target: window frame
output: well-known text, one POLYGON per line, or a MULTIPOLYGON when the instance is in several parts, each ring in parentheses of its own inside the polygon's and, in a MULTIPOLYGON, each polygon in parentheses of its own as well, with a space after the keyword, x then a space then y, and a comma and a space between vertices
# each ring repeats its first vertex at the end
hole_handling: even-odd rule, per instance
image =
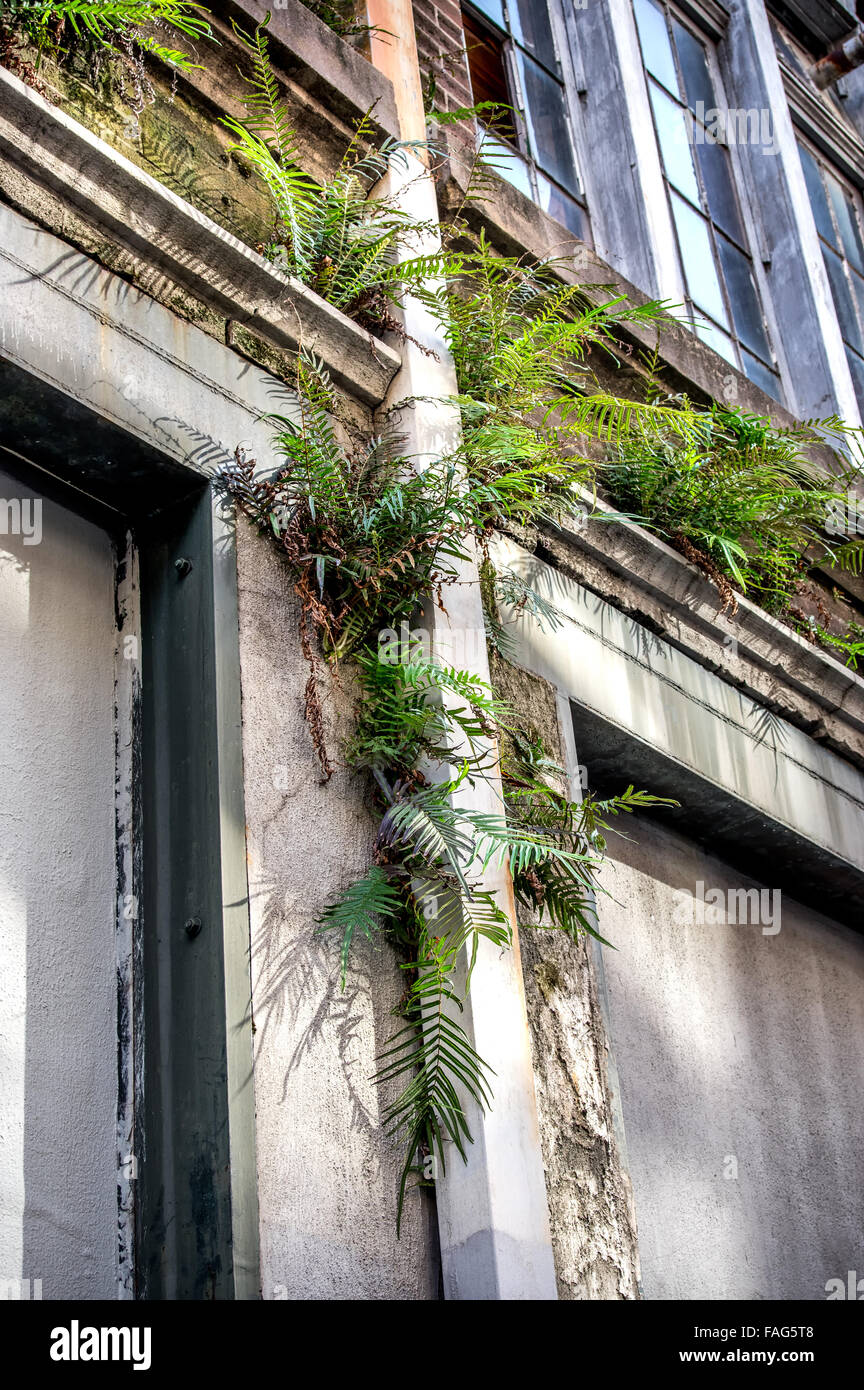
POLYGON ((553 70, 516 37, 510 13, 518 0, 500 0, 506 28, 502 29, 474 0, 460 0, 460 7, 479 31, 486 34, 499 45, 511 104, 515 110, 514 138, 509 140, 481 125, 481 129, 493 139, 512 149, 525 170, 530 193, 525 193, 521 187, 502 173, 502 177, 560 225, 566 226, 571 235, 592 244, 590 206, 587 189, 586 166, 576 110, 576 96, 584 87, 570 46, 572 41, 558 0, 545 0, 558 71, 553 70), (521 51, 562 89, 562 105, 579 193, 575 194, 544 166, 533 152, 527 101, 517 55, 521 51), (581 214, 581 231, 575 231, 545 209, 539 179, 544 179, 554 191, 576 204, 581 214))
MULTIPOLYGON (((746 371, 746 357, 753 359, 777 382, 771 396, 781 404, 788 398, 782 357, 779 351, 777 325, 763 268, 765 257, 758 223, 753 213, 751 184, 734 143, 717 142, 726 152, 733 195, 743 234, 743 239, 724 229, 711 211, 704 172, 690 145, 688 149, 700 200, 699 205, 674 185, 667 169, 651 94, 652 86, 672 100, 682 112, 690 111, 680 92, 686 91, 677 43, 670 40, 678 88, 675 94, 649 72, 638 24, 635 0, 631 0, 631 11, 640 56, 660 170, 689 325, 697 337, 726 361, 730 359, 716 348, 711 338, 697 331, 697 322, 717 331, 731 341, 736 359, 728 364, 746 376, 760 390, 766 387, 746 371), (690 291, 672 197, 679 197, 705 223, 723 305, 729 324, 728 330, 706 310, 698 307, 690 291), (745 257, 749 265, 770 357, 766 358, 747 345, 737 330, 727 276, 719 249, 724 240, 745 257)), ((703 49, 716 108, 730 110, 719 46, 725 36, 713 14, 703 13, 702 6, 675 0, 656 0, 668 28, 670 17, 679 23, 703 49)))
POLYGON ((822 175, 825 171, 834 178, 850 201, 857 226, 858 239, 864 250, 864 191, 794 120, 796 144, 800 150, 805 149, 817 165, 830 220, 836 236, 836 241, 828 242, 820 229, 808 192, 808 199, 820 248, 827 246, 840 260, 861 342, 861 348, 855 347, 846 336, 834 293, 833 283, 826 263, 825 272, 838 327, 848 362, 851 352, 860 364, 857 377, 850 363, 853 385, 861 414, 864 419, 864 254, 862 254, 862 271, 857 271, 850 260, 838 222, 835 208, 822 175), (856 292, 854 275, 861 283, 861 292, 856 292))

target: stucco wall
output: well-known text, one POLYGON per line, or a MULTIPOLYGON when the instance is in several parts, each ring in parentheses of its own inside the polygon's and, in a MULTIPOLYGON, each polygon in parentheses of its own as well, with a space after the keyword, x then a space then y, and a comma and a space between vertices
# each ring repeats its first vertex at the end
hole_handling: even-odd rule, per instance
POLYGON ((348 671, 327 698, 328 746, 337 771, 325 786, 303 717, 306 675, 297 633, 297 607, 283 568, 268 543, 241 521, 238 530, 243 721, 256 1056, 255 1081, 263 1297, 271 1299, 430 1299, 438 1295, 438 1256, 434 1206, 426 1193, 412 1192, 407 1198, 400 1240, 394 1223, 402 1147, 382 1135, 382 1094, 371 1080, 379 1053, 396 1026, 391 1012, 403 989, 395 959, 388 946, 355 940, 346 991, 339 988, 338 941, 316 928, 320 911, 368 868, 375 823, 365 804, 365 782, 340 766, 339 737, 353 704, 348 671))
MULTIPOLYGON (((117 1093, 114 907, 113 568, 109 539, 93 525, 45 501, 41 544, 25 545, 21 536, 0 534, 0 826, 0 1278, 42 1280, 43 1298, 116 1298, 117 1201, 116 1126, 117 1093)), ((0 472, 0 498, 33 495, 0 472)))
POLYGON ((765 935, 760 924, 687 925, 684 907, 700 881, 709 889, 749 886, 732 868, 642 815, 626 827, 631 840, 611 836, 612 863, 604 881, 615 897, 601 901, 601 930, 617 949, 604 951, 611 1010, 611 1034, 619 1072, 645 1297, 659 1299, 823 1299, 827 1280, 861 1268, 864 1249, 860 1159, 864 1137, 861 1089, 864 1072, 864 937, 798 905, 783 891, 779 931, 765 935))
MULTIPOLYGON (((519 909, 519 940, 531 1041, 535 1089, 558 1294, 560 1299, 626 1299, 638 1297, 638 1256, 631 1192, 618 1140, 607 1062, 607 1041, 591 946, 585 939, 575 943, 561 932, 542 929, 524 908, 519 909)), ((547 682, 498 657, 490 663, 495 691, 516 711, 522 728, 541 737, 549 753, 563 765, 567 762, 567 724, 562 725, 556 692, 547 682)))

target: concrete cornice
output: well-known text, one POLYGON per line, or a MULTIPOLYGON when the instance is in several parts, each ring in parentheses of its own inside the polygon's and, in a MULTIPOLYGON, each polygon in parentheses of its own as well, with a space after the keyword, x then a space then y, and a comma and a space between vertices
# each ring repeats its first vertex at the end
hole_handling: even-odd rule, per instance
POLYGON ((53 107, 12 74, 0 67, 0 193, 3 189, 3 165, 20 170, 36 185, 59 195, 98 229, 142 259, 156 266, 220 313, 261 335, 276 347, 294 352, 302 345, 324 359, 336 383, 370 406, 379 404, 400 364, 399 354, 369 334, 302 284, 286 275, 57 108, 53 107))
MULTIPOLYGON (((741 594, 735 616, 721 613, 717 590, 694 566, 657 536, 635 524, 588 520, 584 523, 540 532, 538 549, 550 561, 617 607, 629 613, 692 658, 859 767, 864 767, 864 680, 820 648, 811 644, 741 594)), ((610 515, 611 509, 585 492, 586 507, 610 515)))
POLYGON ((384 74, 334 32, 299 0, 279 0, 279 7, 256 0, 227 0, 219 9, 246 29, 262 22, 269 10, 271 15, 269 27, 271 53, 283 72, 334 113, 348 120, 368 111, 378 129, 398 139, 399 126, 392 84, 384 74))

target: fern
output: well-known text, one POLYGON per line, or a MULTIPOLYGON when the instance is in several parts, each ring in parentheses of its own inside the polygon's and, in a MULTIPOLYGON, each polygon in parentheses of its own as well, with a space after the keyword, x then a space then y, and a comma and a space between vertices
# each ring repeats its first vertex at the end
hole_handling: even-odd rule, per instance
MULTIPOLYGON (((370 201, 369 192, 388 172, 425 146, 386 138, 376 149, 369 144, 375 133, 368 115, 362 119, 333 177, 321 186, 300 168, 299 143, 270 61, 267 34, 268 17, 250 33, 234 22, 234 30, 251 59, 246 98, 247 118, 243 123, 226 116, 221 120, 236 138, 232 150, 247 162, 265 185, 273 204, 274 236, 264 249, 267 257, 373 332, 400 331, 391 309, 406 288, 440 274, 444 263, 440 254, 408 254, 435 230, 431 225, 417 223, 394 199, 381 195, 370 201)), ((447 266, 456 266, 459 259, 450 257, 447 266)))
POLYGON ((58 20, 66 20, 76 36, 87 35, 101 45, 113 48, 118 38, 133 38, 141 49, 182 70, 190 70, 201 65, 194 62, 186 53, 167 46, 157 35, 164 24, 191 40, 213 39, 206 7, 191 0, 43 0, 33 0, 29 5, 18 7, 29 33, 39 48, 50 45, 49 28, 58 20), (156 33, 141 34, 141 25, 156 25, 156 33))
POLYGON ((333 929, 341 933, 342 940, 340 953, 341 981, 344 990, 349 954, 353 938, 358 929, 370 941, 389 922, 399 918, 403 909, 403 898, 380 868, 372 867, 364 878, 351 884, 341 899, 326 909, 321 919, 323 929, 333 929))

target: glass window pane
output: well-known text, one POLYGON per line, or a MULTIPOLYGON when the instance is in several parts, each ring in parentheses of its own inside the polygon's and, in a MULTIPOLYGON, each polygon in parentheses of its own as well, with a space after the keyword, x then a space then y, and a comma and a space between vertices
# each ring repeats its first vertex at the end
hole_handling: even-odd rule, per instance
POLYGON ((781 400, 781 391, 779 378, 777 373, 771 371, 760 361, 744 350, 742 356, 743 368, 748 378, 775 400, 781 400))
POLYGON ((565 111, 563 87, 527 56, 519 52, 519 62, 525 99, 531 151, 540 166, 571 193, 578 194, 580 190, 565 111))
POLYGON ((499 140, 487 130, 480 130, 481 139, 480 146, 484 160, 491 166, 497 174, 518 189, 530 199, 534 196, 527 164, 511 147, 499 140))
POLYGON ((681 24, 677 20, 673 20, 672 26, 685 85, 687 101, 691 109, 695 109, 697 102, 703 103, 703 120, 705 112, 715 108, 715 100, 713 84, 709 70, 704 46, 681 24))
POLYGON ((749 259, 722 237, 718 237, 718 246, 729 299, 731 303, 736 333, 742 344, 759 357, 770 362, 771 354, 765 330, 759 301, 752 273, 752 266, 749 259))
POLYGON ((742 245, 746 245, 745 234, 733 185, 728 150, 721 145, 706 140, 695 145, 697 157, 707 195, 709 211, 713 221, 742 245))
POLYGON ((837 238, 832 222, 826 195, 818 165, 809 150, 804 146, 799 144, 799 152, 811 206, 819 234, 831 244, 835 246, 837 238))
POLYGON ((823 246, 823 255, 832 291, 841 331, 845 341, 860 353, 864 352, 860 331, 851 293, 841 258, 829 249, 823 246))
POLYGON ((706 220, 674 193, 671 198, 685 277, 689 294, 696 305, 725 328, 730 328, 728 321, 714 259, 713 250, 706 220))
POLYGON ((694 327, 698 337, 732 365, 738 367, 739 365, 735 346, 731 338, 706 320, 699 320, 694 327))
POLYGON ((847 347, 846 354, 860 411, 864 418, 864 360, 847 347))
POLYGON ((858 309, 858 318, 859 324, 864 324, 864 279, 853 270, 847 266, 847 275, 852 287, 853 297, 858 309))
POLYGON ((850 200, 844 188, 831 175, 827 174, 828 191, 839 229, 843 248, 850 262, 860 272, 864 273, 864 255, 856 216, 850 200))
POLYGON ((502 0, 470 0, 475 7, 486 15, 501 28, 505 29, 505 23, 502 0))
POLYGON ((673 53, 664 15, 651 0, 634 0, 634 10, 646 69, 652 74, 675 95, 680 94, 673 53))
POLYGON ((683 108, 671 99, 658 87, 650 83, 650 91, 665 172, 670 183, 699 207, 701 202, 693 161, 692 146, 688 139, 688 131, 683 108))
POLYGON ((588 230, 587 215, 580 205, 542 175, 538 174, 538 200, 541 207, 551 216, 561 223, 582 240, 590 241, 588 230))
POLYGON ((532 55, 551 69, 557 71, 557 62, 552 32, 546 0, 512 0, 509 7, 514 37, 527 48, 532 55))

